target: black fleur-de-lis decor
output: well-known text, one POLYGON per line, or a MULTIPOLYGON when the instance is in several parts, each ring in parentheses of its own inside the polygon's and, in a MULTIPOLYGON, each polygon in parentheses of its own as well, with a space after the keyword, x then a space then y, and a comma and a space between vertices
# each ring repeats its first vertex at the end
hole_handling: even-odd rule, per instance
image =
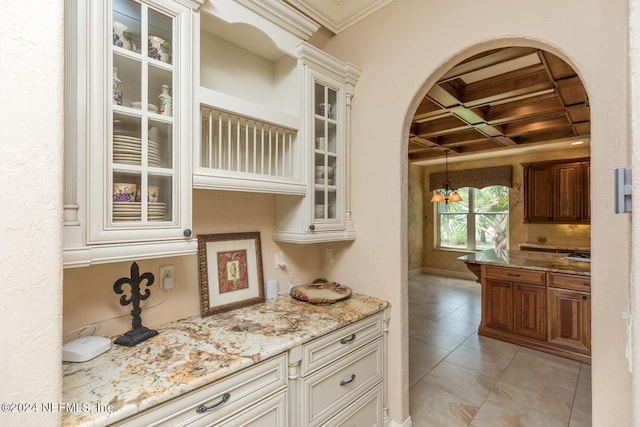
POLYGON ((134 346, 158 334, 157 330, 152 330, 142 325, 140 302, 146 300, 150 295, 150 291, 148 288, 154 283, 154 277, 152 273, 147 272, 140 275, 137 263, 133 262, 131 266, 131 277, 126 277, 118 279, 114 284, 114 291, 117 295, 125 293, 122 288, 124 284, 129 284, 131 288, 131 297, 127 299, 126 295, 122 295, 119 302, 123 306, 133 303, 133 308, 131 312, 132 320, 132 329, 113 341, 117 344, 127 346, 134 346), (141 293, 140 286, 142 281, 147 281, 143 292, 141 293))

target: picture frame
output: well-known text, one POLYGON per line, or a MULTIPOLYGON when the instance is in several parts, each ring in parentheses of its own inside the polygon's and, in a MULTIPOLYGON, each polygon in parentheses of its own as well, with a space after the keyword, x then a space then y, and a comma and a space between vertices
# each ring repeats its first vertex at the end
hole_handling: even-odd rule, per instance
POLYGON ((201 316, 204 317, 265 301, 263 281, 263 271, 260 232, 244 232, 240 233, 210 234, 198 235, 198 252, 201 316))

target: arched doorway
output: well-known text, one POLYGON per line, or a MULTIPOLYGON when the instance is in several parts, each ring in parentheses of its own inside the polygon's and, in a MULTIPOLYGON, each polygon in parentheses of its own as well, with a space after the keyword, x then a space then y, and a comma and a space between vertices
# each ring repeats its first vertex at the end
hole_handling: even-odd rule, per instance
MULTIPOLYGON (((466 253, 438 246, 437 216, 427 196, 429 188, 424 185, 430 172, 445 169, 443 151, 448 151, 452 169, 472 169, 487 166, 512 165, 514 169, 514 184, 510 192, 510 214, 509 241, 512 249, 518 249, 518 244, 528 242, 550 247, 574 245, 581 248, 590 245, 590 224, 570 225, 553 224, 539 225, 523 224, 521 162, 589 156, 590 114, 587 93, 575 69, 554 53, 536 47, 508 46, 472 54, 451 66, 443 67, 444 72, 428 89, 420 101, 412 121, 409 144, 409 221, 409 268, 433 274, 454 277, 469 276, 465 266, 456 258, 466 253), (421 204, 414 200, 422 194, 421 204), (417 173, 412 164, 422 169, 417 173)), ((503 370, 494 365, 475 365, 480 369, 492 369, 491 375, 479 374, 478 394, 470 396, 441 384, 465 381, 455 376, 447 377, 452 372, 468 369, 460 355, 466 341, 463 332, 450 333, 450 328, 423 338, 427 345, 438 349, 441 358, 430 356, 436 364, 424 376, 433 397, 442 390, 446 408, 455 407, 458 415, 468 423, 477 415, 485 419, 489 406, 482 412, 483 401, 495 406, 497 401, 488 398, 492 393, 510 390, 514 411, 526 406, 522 401, 550 392, 546 390, 526 390, 522 394, 508 382, 500 383, 501 375, 506 375, 506 364, 503 370)), ((579 387, 578 380, 587 381, 587 368, 569 362, 566 373, 569 384, 575 376, 574 390, 555 399, 570 401, 570 412, 552 409, 531 408, 541 414, 567 423, 584 419, 588 414, 580 402, 588 388, 590 397, 590 383, 579 387), (572 404, 578 402, 574 413, 572 404)), ((457 307, 435 292, 425 293, 436 302, 431 327, 437 327, 445 319, 463 322, 459 326, 464 329, 465 317, 451 317, 454 311, 464 306, 466 301, 457 307)), ((410 295, 409 321, 410 333, 418 321, 412 321, 412 309, 419 307, 410 295)), ((515 357, 519 348, 503 346, 503 350, 515 357)), ((453 279, 452 289, 464 289, 453 279)), ((443 280, 437 280, 439 289, 443 289, 443 280)), ((526 350, 520 358, 532 357, 526 350)), ((508 375, 517 376, 523 373, 512 371, 508 375)), ((474 374, 470 368, 467 377, 474 374)))

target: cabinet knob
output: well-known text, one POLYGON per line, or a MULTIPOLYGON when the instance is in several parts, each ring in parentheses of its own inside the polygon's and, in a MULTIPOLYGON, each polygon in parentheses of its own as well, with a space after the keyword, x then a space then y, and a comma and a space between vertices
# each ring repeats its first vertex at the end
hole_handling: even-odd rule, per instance
POLYGON ((313 231, 314 229, 315 231, 315 226, 316 225, 313 224, 309 225, 309 230, 313 231))
POLYGON ((586 301, 587 300, 587 296, 585 295, 583 295, 582 298, 583 301, 586 301))
POLYGON ((509 289, 510 288, 510 284, 505 284, 504 287, 505 289, 509 289))
POLYGON ((183 230, 183 235, 186 237, 190 237, 192 234, 192 230, 190 229, 187 229, 183 230))
POLYGON ((517 290, 521 290, 521 285, 518 285, 516 286, 517 290))

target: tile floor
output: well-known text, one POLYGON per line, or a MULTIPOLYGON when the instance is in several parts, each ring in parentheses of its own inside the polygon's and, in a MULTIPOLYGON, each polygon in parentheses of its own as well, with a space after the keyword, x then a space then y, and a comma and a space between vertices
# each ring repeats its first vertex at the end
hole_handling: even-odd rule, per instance
POLYGON ((476 332, 481 312, 480 285, 473 281, 418 274, 409 278, 410 384, 410 411, 414 427, 452 427, 461 426, 482 427, 591 426, 591 371, 588 365, 489 338, 478 336, 476 332))

